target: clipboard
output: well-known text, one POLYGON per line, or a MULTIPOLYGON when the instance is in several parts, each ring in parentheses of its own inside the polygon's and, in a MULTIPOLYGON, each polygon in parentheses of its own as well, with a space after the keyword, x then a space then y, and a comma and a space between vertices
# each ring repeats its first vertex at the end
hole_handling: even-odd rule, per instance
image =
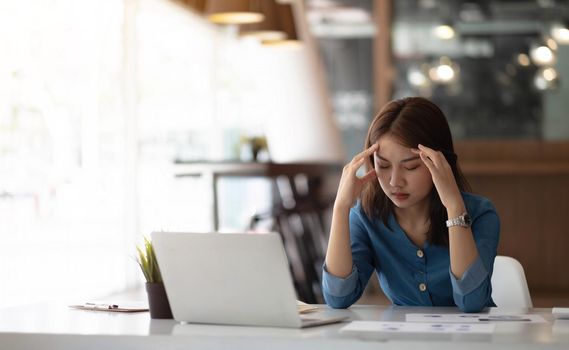
POLYGON ((112 312, 129 313, 140 312, 144 312, 149 310, 147 306, 143 303, 138 303, 134 302, 121 304, 103 303, 96 303, 86 302, 88 303, 74 305, 70 305, 67 307, 74 309, 94 311, 112 312))

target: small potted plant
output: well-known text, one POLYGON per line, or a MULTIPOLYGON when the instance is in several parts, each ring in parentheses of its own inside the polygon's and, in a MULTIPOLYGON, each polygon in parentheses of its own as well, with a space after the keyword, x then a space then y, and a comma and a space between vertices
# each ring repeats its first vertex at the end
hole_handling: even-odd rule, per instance
POLYGON ((141 268, 146 280, 146 289, 148 296, 150 315, 153 319, 172 319, 172 314, 168 299, 165 290, 160 271, 153 247, 151 242, 148 238, 144 237, 144 245, 142 248, 138 246, 136 247, 138 257, 137 262, 141 268))
POLYGON ((240 148, 239 153, 242 160, 251 161, 255 162, 260 161, 267 160, 268 156, 268 147, 267 140, 265 136, 241 136, 239 144, 240 148), (263 151, 265 152, 264 157, 260 156, 263 151))

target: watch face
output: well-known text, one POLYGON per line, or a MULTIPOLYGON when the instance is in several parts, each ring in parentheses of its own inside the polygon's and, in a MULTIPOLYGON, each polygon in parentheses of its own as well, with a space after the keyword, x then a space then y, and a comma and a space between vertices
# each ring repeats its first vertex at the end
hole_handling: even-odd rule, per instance
POLYGON ((472 222, 471 217, 470 218, 469 214, 465 214, 464 217, 464 221, 466 225, 470 226, 472 222))

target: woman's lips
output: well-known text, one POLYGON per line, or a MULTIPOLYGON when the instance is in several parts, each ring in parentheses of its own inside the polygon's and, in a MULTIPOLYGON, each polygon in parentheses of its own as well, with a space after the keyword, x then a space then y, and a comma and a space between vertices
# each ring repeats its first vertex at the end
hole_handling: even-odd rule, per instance
POLYGON ((408 198, 409 196, 409 194, 403 193, 394 193, 393 196, 398 200, 404 200, 408 198))

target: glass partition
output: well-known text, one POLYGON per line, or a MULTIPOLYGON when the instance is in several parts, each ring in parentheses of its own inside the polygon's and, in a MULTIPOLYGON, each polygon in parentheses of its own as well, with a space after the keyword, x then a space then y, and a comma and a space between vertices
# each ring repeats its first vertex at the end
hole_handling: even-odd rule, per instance
POLYGON ((563 117, 567 90, 562 81, 569 79, 567 28, 562 24, 567 15, 567 1, 489 1, 407 0, 393 2, 393 15, 392 37, 393 59, 396 74, 393 87, 394 98, 412 95, 424 96, 435 101, 447 114, 456 139, 490 138, 569 139, 569 122, 563 117))
MULTIPOLYGON (((569 140, 569 118, 566 118, 569 72, 569 3, 565 1, 544 0, 494 1, 407 0, 391 1, 392 21, 390 28, 392 65, 392 98, 411 96, 423 96, 436 102, 446 113, 456 139, 508 139, 569 140)), ((379 6, 380 1, 339 0, 335 1, 309 0, 307 15, 327 72, 336 118, 344 134, 344 140, 351 154, 359 150, 369 121, 381 106, 372 106, 373 89, 379 82, 373 80, 373 72, 379 58, 374 57, 373 40, 377 40, 380 24, 374 17, 374 6, 379 6)), ((380 76, 375 79, 391 79, 380 76)))

